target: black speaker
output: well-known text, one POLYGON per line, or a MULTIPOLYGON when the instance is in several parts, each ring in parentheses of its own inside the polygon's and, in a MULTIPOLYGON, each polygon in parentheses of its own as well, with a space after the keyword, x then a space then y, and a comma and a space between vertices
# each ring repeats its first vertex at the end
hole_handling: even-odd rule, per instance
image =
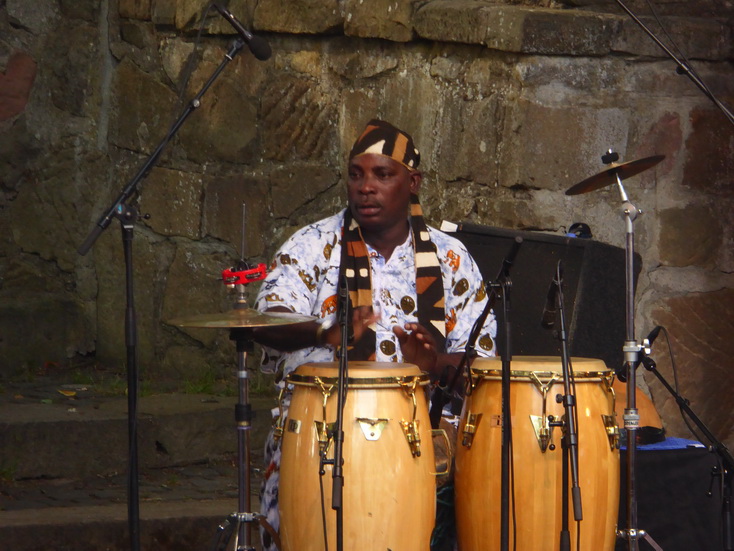
MULTIPOLYGON (((504 259, 519 236, 523 240, 511 269, 510 317, 513 355, 561 355, 561 343, 558 337, 558 321, 553 329, 543 328, 541 323, 550 285, 555 275, 558 261, 562 261, 564 306, 569 353, 574 356, 588 357, 603 360, 610 369, 616 369, 623 364, 623 349, 626 333, 626 265, 624 249, 585 238, 561 236, 537 232, 511 230, 462 222, 453 235, 464 243, 478 265, 486 282, 493 282, 499 273, 504 259)), ((500 298, 494 308, 498 323, 497 353, 504 355, 503 310, 500 298)), ((640 256, 635 253, 634 271, 636 283, 641 267, 640 256)))

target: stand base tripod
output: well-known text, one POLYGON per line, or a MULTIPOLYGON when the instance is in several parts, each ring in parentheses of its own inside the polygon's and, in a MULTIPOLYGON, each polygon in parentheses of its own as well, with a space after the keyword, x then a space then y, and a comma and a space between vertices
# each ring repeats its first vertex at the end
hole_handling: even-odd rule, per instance
POLYGON ((281 543, 278 534, 266 520, 259 514, 234 512, 217 528, 217 537, 211 551, 225 551, 228 549, 235 551, 255 551, 254 547, 240 544, 241 535, 245 528, 245 523, 257 523, 268 532, 278 549, 281 549, 281 543))

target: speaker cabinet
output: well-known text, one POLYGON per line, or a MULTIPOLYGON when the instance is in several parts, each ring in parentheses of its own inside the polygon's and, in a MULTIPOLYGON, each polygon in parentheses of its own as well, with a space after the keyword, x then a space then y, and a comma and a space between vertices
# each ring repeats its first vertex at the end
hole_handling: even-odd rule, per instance
MULTIPOLYGON (((503 261, 518 236, 523 240, 511 269, 510 317, 513 355, 561 355, 561 343, 558 337, 559 322, 557 317, 554 329, 543 328, 541 322, 550 286, 555 274, 558 261, 562 262, 565 318, 570 355, 602 359, 610 369, 616 369, 623 364, 623 347, 626 333, 625 250, 620 248, 588 239, 547 234, 538 232, 518 231, 465 223, 461 223, 452 235, 464 243, 478 265, 485 281, 489 283, 496 279, 503 261)), ((503 307, 500 298, 493 308, 498 321, 497 353, 504 354, 503 307)), ((635 255, 634 272, 635 283, 641 267, 639 255, 635 255)))

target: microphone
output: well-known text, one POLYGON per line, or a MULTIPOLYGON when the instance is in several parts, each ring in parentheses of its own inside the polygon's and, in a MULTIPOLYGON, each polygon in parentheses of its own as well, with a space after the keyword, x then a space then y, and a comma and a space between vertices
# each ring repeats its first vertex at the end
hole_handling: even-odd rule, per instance
POLYGON ((541 326, 546 329, 552 329, 555 325, 556 311, 557 307, 556 303, 559 285, 561 284, 561 279, 560 268, 558 273, 559 277, 557 281, 555 275, 552 280, 547 293, 546 302, 543 311, 541 321, 541 326))
POLYGON ((246 29, 234 15, 225 8, 221 6, 217 1, 212 4, 218 12, 228 21, 241 37, 248 46, 253 55, 259 60, 264 61, 270 58, 272 53, 270 46, 266 40, 260 37, 254 35, 246 29))
POLYGON ((646 338, 648 342, 648 346, 651 347, 653 343, 659 334, 663 327, 658 325, 650 332, 646 338))

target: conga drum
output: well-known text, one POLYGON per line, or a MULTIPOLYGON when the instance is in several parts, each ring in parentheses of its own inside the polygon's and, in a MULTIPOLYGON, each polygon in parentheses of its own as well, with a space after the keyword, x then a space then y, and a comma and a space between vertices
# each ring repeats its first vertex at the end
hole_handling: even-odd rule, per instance
MULTIPOLYGON (((510 547, 523 551, 555 551, 559 550, 562 525, 562 428, 554 425, 564 417, 564 407, 556 401, 556 395, 564 393, 561 359, 552 357, 516 357, 510 364, 510 397, 512 437, 509 531, 510 547)), ((501 463, 502 433, 501 358, 477 359, 472 366, 473 388, 465 400, 458 434, 455 479, 457 530, 461 551, 492 551, 500 549, 501 521, 501 463)), ((574 372, 578 439, 578 469, 583 518, 580 522, 580 549, 584 551, 612 551, 615 543, 619 496, 619 474, 618 427, 614 410, 613 374, 600 359, 572 358, 570 362, 574 372)), ((577 549, 577 530, 569 487, 568 515, 571 549, 577 549)))
MULTIPOLYGON (((343 537, 344 549, 363 550, 428 551, 435 518, 436 486, 433 443, 425 389, 429 378, 412 364, 365 362, 350 362, 348 366, 348 384, 343 416, 344 439, 343 537)), ((336 549, 336 516, 332 508, 332 465, 326 465, 324 475, 320 476, 320 445, 326 449, 327 459, 333 459, 334 442, 329 438, 328 424, 336 423, 338 375, 338 363, 305 363, 288 376, 286 383, 292 387, 292 396, 283 428, 279 491, 280 533, 283 551, 321 551, 325 548, 322 508, 326 515, 326 529, 329 549, 336 549)))

